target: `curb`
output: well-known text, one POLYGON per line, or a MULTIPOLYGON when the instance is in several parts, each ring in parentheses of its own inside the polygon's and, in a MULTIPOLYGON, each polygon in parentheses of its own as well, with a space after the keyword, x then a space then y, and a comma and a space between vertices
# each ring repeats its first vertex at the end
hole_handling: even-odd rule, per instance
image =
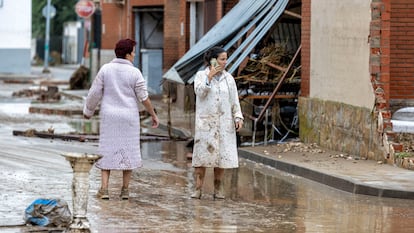
POLYGON ((334 188, 340 190, 355 194, 359 194, 373 196, 389 198, 414 199, 414 192, 410 191, 387 189, 380 188, 359 183, 352 180, 322 173, 311 169, 299 166, 289 163, 281 161, 259 154, 238 148, 239 157, 256 162, 261 163, 282 171, 302 177, 334 188))
POLYGON ((34 83, 35 80, 40 80, 41 78, 40 76, 36 75, 30 75, 10 74, 6 74, 0 73, 0 80, 5 82, 12 83, 18 83, 23 84, 30 83, 34 83))

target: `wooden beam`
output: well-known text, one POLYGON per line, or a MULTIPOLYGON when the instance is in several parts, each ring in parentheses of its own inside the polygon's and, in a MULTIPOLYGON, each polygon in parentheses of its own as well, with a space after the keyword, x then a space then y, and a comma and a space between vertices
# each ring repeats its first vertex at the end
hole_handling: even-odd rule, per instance
POLYGON ((266 64, 266 65, 276 69, 280 71, 285 72, 286 70, 286 68, 280 66, 272 63, 270 62, 268 62, 264 64, 266 64))
POLYGON ((302 19, 301 15, 288 10, 285 10, 284 13, 290 16, 292 16, 299 19, 302 19))

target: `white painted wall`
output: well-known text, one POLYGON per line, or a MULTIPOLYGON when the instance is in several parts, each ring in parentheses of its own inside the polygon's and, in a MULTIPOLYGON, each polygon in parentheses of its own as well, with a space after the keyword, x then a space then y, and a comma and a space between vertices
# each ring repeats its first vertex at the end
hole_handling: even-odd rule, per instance
POLYGON ((0 9, 0 73, 25 74, 29 74, 31 70, 31 31, 32 17, 31 19, 32 4, 32 0, 3 0, 0 9))
POLYGON ((368 41, 370 23, 371 19, 371 0, 313 0, 311 8, 311 32, 310 97, 339 102, 362 107, 372 108, 374 104, 374 93, 370 79, 369 66, 370 45, 368 41))
POLYGON ((3 0, 3 7, 0 8, 0 34, 1 32, 0 41, 0 48, 31 48, 31 25, 32 21, 31 14, 32 0, 3 0))

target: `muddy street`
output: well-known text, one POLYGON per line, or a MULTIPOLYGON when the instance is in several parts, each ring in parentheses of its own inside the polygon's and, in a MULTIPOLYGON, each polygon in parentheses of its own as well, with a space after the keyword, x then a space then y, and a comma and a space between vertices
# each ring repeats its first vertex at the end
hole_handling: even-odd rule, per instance
MULTIPOLYGON (((192 169, 185 155, 185 147, 183 142, 153 142, 143 144, 144 167, 134 172, 130 188, 131 196, 128 201, 119 200, 121 174, 113 171, 110 184, 110 201, 99 200, 94 196, 98 188, 100 176, 99 171, 93 167, 90 178, 91 186, 89 194, 88 217, 93 232, 254 232, 412 232, 413 228, 410 223, 414 216, 413 202, 409 200, 378 198, 351 194, 338 191, 323 185, 245 160, 241 160, 239 169, 227 172, 225 182, 227 199, 223 201, 213 200, 212 172, 208 173, 201 200, 188 198, 192 187, 192 169)), ((65 199, 71 206, 71 187, 72 173, 68 163, 59 154, 64 151, 76 151, 93 152, 97 146, 92 143, 66 142, 61 141, 19 137, 6 137, 3 131, 1 139, 0 181, 1 185, 0 232, 26 232, 33 228, 21 226, 24 209, 36 198, 46 197, 65 199)))
MULTIPOLYGON (((88 210, 87 216, 91 225, 91 230, 98 233, 129 232, 276 232, 284 233, 324 232, 381 232, 385 233, 404 232, 414 232, 414 228, 411 223, 414 219, 414 200, 382 198, 352 194, 336 190, 324 185, 247 160, 241 159, 239 169, 225 170, 225 186, 226 200, 213 200, 213 189, 212 170, 208 170, 201 199, 191 199, 190 194, 193 187, 193 169, 187 155, 186 141, 147 141, 142 143, 143 168, 134 171, 130 187, 130 200, 120 200, 119 195, 121 184, 121 172, 112 172, 109 187, 110 200, 100 200, 95 197, 100 182, 100 171, 94 167, 91 171, 88 210)), ((65 133, 79 130, 74 122, 83 122, 80 118, 37 114, 28 114, 26 110, 31 103, 28 99, 14 99, 7 96, 12 92, 2 84, 0 91, 0 201, 0 232, 12 233, 19 232, 48 232, 48 230, 24 225, 23 217, 25 208, 36 198, 60 198, 65 200, 72 206, 71 194, 72 170, 69 164, 61 154, 67 152, 94 153, 97 148, 97 142, 66 141, 58 139, 48 139, 35 137, 13 136, 11 131, 32 128, 45 130, 52 126, 56 133, 65 133)), ((12 86, 17 89, 25 86, 12 86)))

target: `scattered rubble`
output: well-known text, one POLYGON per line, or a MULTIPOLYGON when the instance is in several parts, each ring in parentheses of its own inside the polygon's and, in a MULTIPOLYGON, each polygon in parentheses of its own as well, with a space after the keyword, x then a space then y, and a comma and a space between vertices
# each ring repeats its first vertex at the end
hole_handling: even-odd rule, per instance
POLYGON ((307 144, 300 142, 286 142, 288 143, 277 144, 272 147, 276 149, 276 151, 274 152, 279 153, 294 152, 299 153, 303 152, 318 153, 324 153, 325 151, 319 147, 316 143, 307 144))
MULTIPOLYGON (((295 153, 302 153, 303 156, 306 156, 310 154, 322 154, 327 152, 315 143, 305 144, 307 143, 299 142, 288 142, 286 143, 272 145, 271 149, 273 150, 270 153, 268 149, 262 151, 266 155, 270 155, 271 153, 275 154, 292 152, 295 153)), ((345 154, 342 153, 338 154, 331 154, 328 158, 334 159, 338 159, 351 160, 355 162, 360 159, 359 157, 355 157, 348 154, 345 154)), ((282 159, 282 155, 278 155, 279 160, 281 157, 282 159)))
POLYGON ((61 139, 65 141, 73 141, 71 140, 83 142, 90 141, 98 141, 99 137, 98 135, 92 135, 74 134, 68 133, 70 134, 55 134, 53 128, 54 127, 50 128, 46 131, 36 131, 38 130, 32 128, 30 129, 24 130, 26 131, 13 130, 13 135, 16 136, 35 137, 44 138, 57 139, 61 139))
POLYGON ((82 65, 71 75, 69 82, 69 89, 72 90, 77 90, 82 89, 80 90, 88 89, 89 87, 89 80, 88 82, 89 74, 89 69, 86 67, 82 65))
POLYGON ((394 141, 398 143, 402 143, 403 145, 403 152, 406 152, 412 154, 414 157, 414 134, 410 133, 399 133, 394 140, 394 141))
POLYGON ((35 99, 43 103, 48 103, 57 102, 61 100, 61 95, 57 86, 51 85, 49 86, 42 86, 29 88, 14 92, 12 94, 13 97, 28 97, 33 98, 31 97, 36 97, 35 99))
MULTIPOLYGON (((54 129, 52 125, 48 130, 44 131, 39 131, 33 128, 25 130, 26 131, 13 130, 13 135, 16 136, 34 137, 54 139, 60 139, 66 141, 92 142, 99 141, 99 134, 82 134, 76 133, 58 134, 54 133, 54 129)), ((155 134, 142 133, 140 137, 141 141, 163 141, 172 140, 168 136, 155 134)))

